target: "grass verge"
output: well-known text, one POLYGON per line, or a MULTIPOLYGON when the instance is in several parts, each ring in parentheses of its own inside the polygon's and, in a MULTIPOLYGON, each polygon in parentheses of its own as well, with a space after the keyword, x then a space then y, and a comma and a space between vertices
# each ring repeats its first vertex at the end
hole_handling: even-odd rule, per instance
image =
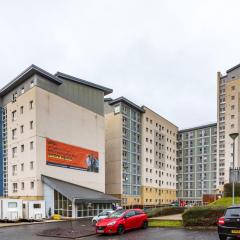
MULTIPOLYGON (((217 206, 222 207, 228 207, 232 205, 232 198, 230 197, 226 197, 219 199, 216 201, 208 205, 208 206, 219 207, 217 206)), ((240 204, 240 197, 235 197, 235 204, 240 204)))
POLYGON ((149 227, 164 227, 175 228, 179 228, 183 227, 182 221, 180 220, 149 220, 149 227))

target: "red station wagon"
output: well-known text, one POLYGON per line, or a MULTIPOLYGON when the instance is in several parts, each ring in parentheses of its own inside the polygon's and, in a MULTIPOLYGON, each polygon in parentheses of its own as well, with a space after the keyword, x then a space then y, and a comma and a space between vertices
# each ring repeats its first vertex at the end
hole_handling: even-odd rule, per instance
POLYGON ((140 209, 133 209, 129 210, 118 210, 112 214, 107 218, 99 221, 96 225, 96 233, 104 234, 108 234, 115 233, 122 234, 127 230, 141 228, 146 229, 148 226, 148 219, 146 214, 140 209))

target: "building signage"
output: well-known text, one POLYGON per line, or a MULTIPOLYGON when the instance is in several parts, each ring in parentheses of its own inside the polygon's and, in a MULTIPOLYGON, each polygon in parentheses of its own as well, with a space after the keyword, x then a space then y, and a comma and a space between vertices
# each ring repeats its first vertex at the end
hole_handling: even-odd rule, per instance
POLYGON ((48 165, 60 166, 61 167, 76 169, 85 171, 94 172, 99 172, 99 156, 98 152, 76 146, 71 145, 54 140, 47 138, 46 141, 46 161, 48 165))

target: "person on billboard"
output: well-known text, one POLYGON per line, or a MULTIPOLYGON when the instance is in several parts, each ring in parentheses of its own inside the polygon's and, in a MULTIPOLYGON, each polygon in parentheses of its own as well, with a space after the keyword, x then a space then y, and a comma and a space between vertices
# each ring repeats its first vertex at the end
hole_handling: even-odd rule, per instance
POLYGON ((91 155, 88 155, 86 159, 87 167, 87 171, 92 171, 93 165, 93 159, 91 155))
POLYGON ((86 159, 87 167, 87 171, 94 172, 98 172, 99 170, 99 159, 98 161, 97 157, 95 157, 92 155, 88 155, 86 159))
POLYGON ((94 172, 98 172, 99 170, 99 159, 98 161, 97 157, 93 157, 93 166, 94 172))

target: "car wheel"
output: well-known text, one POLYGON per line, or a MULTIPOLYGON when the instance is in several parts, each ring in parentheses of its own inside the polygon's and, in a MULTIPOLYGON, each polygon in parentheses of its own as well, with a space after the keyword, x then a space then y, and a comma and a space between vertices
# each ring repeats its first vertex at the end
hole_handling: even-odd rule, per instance
POLYGON ((93 224, 95 226, 97 223, 96 219, 95 221, 94 219, 92 222, 92 226, 93 224))
POLYGON ((142 225, 142 229, 147 229, 148 227, 148 221, 144 221, 142 225))
POLYGON ((219 235, 219 239, 222 240, 226 240, 227 238, 227 237, 223 235, 219 235))
POLYGON ((123 225, 119 225, 117 231, 118 234, 121 235, 124 233, 124 226, 123 225))

